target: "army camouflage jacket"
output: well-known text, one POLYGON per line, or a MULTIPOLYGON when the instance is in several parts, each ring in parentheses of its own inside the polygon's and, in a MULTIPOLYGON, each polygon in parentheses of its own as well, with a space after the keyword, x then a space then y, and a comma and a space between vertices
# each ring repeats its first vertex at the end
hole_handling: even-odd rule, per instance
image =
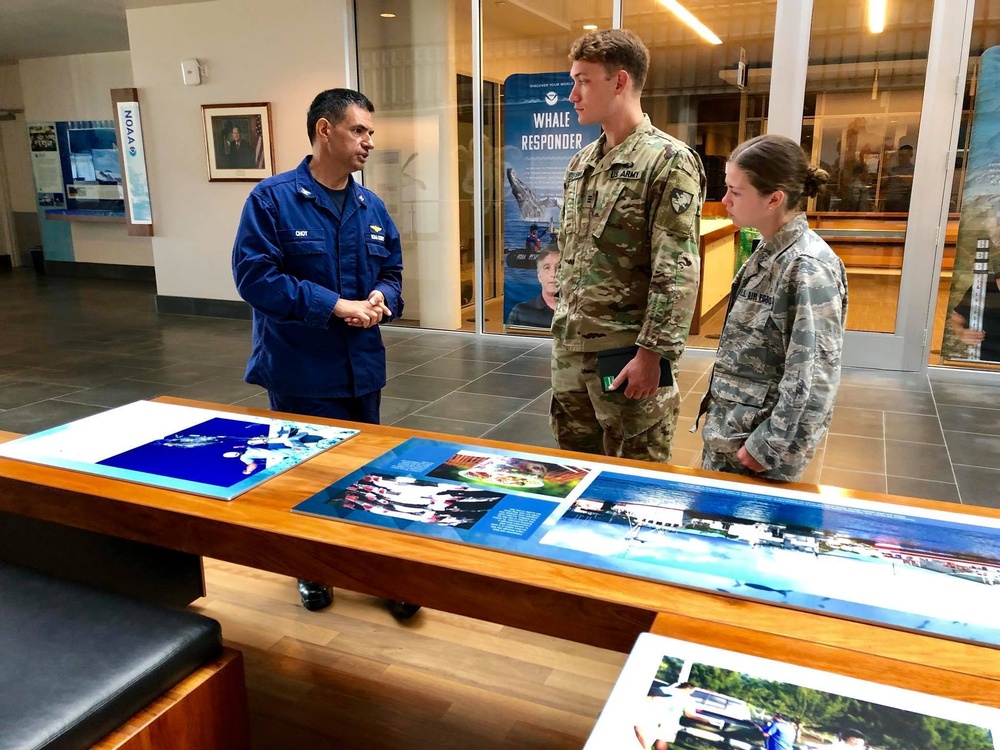
POLYGON ((840 377, 842 347, 847 309, 847 277, 842 261, 821 238, 809 229, 804 214, 799 214, 778 231, 773 240, 760 246, 737 275, 711 381, 710 403, 702 436, 707 450, 716 454, 735 454, 744 442, 750 454, 767 468, 761 475, 774 479, 798 480, 829 426, 840 377))
POLYGON ((647 115, 624 141, 604 154, 605 134, 575 155, 566 171, 559 234, 560 254, 558 300, 551 329, 555 343, 570 351, 593 352, 637 344, 675 362, 682 354, 696 303, 699 274, 700 213, 707 181, 699 156, 685 144, 653 127, 647 115))

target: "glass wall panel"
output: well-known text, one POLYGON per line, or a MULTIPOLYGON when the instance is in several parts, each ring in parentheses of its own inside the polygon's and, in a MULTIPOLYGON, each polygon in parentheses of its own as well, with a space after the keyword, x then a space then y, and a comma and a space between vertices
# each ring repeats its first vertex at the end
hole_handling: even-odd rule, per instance
POLYGON ((699 301, 688 345, 714 348, 718 343, 736 262, 735 230, 721 203, 725 190, 725 164, 730 152, 742 141, 765 132, 777 2, 773 0, 749 0, 737 3, 708 0, 687 0, 682 6, 721 41, 717 44, 709 43, 657 0, 623 0, 623 26, 638 33, 651 51, 651 66, 643 94, 643 107, 655 126, 695 147, 704 162, 708 179, 708 198, 703 210, 702 235, 702 280, 699 301))
POLYGON ((995 0, 978 0, 975 7, 962 116, 958 138, 955 171, 951 192, 949 226, 939 281, 929 363, 997 370, 1000 359, 1000 285, 997 280, 1000 267, 1000 181, 996 164, 1000 150, 1000 104, 995 93, 1000 89, 999 63, 1000 53, 1000 3, 995 0), (966 329, 985 331, 985 339, 976 346, 976 336, 970 336, 966 329), (974 273, 977 252, 980 274, 974 273), (976 247, 985 242, 988 247, 976 247))
MULTIPOLYGON (((810 225, 830 244, 847 266, 851 299, 847 326, 849 330, 894 333, 915 158, 920 158, 917 140, 934 0, 910 0, 887 3, 884 29, 877 31, 870 26, 867 3, 856 0, 814 0, 802 143, 812 162, 825 168, 832 175, 825 194, 808 202, 810 225)), ((935 247, 926 243, 931 258, 935 247)))
POLYGON ((549 0, 530 2, 488 0, 482 4, 484 213, 484 268, 485 332, 544 336, 552 314, 542 294, 542 282, 551 275, 550 265, 557 260, 544 251, 555 247, 564 170, 573 152, 590 141, 583 139, 577 146, 578 123, 559 84, 570 85, 568 53, 571 43, 589 28, 611 28, 613 0, 549 0), (531 316, 517 315, 506 325, 516 303, 537 304, 531 316), (538 241, 528 239, 533 227, 538 241))
POLYGON ((471 136, 471 13, 469 0, 366 0, 355 4, 358 47, 359 88, 374 103, 375 148, 365 169, 365 183, 384 200, 402 235, 404 315, 397 324, 447 330, 471 326, 462 310, 472 303, 473 231, 471 210, 471 162, 467 151, 471 136))

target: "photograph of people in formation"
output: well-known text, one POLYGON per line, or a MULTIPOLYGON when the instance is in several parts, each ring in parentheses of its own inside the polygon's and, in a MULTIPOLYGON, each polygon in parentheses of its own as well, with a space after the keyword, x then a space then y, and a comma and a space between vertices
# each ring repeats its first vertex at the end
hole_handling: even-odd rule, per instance
POLYGON ((464 450, 456 453, 444 463, 428 472, 430 476, 469 484, 503 488, 508 490, 565 499, 591 470, 582 467, 558 463, 551 459, 546 460, 506 455, 487 454, 464 450))
POLYGON ((602 472, 539 542, 596 556, 619 570, 750 598, 891 622, 904 626, 985 642, 1000 642, 996 615, 1000 608, 1000 526, 990 521, 966 523, 964 517, 904 515, 874 503, 837 504, 602 472))
POLYGON ((469 530, 505 497, 503 493, 444 482, 436 482, 382 472, 367 474, 327 500, 326 504, 349 510, 361 510, 378 515, 469 530))
POLYGON ((100 461, 100 465, 168 477, 220 487, 230 487, 266 469, 279 467, 284 462, 292 463, 338 443, 356 432, 332 427, 323 427, 276 420, 265 423, 223 418, 213 418, 100 461))
POLYGON ((584 750, 702 750, 706 748, 752 750, 998 750, 1000 710, 730 652, 690 644, 644 633, 635 646, 584 750))

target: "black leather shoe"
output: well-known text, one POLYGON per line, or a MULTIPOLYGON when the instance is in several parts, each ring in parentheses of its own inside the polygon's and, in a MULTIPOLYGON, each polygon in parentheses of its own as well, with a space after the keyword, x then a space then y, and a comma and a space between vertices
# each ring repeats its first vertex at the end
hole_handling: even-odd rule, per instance
POLYGON ((298 579, 298 587, 302 604, 308 611, 320 611, 330 606, 333 602, 333 593, 332 588, 320 583, 298 579))
POLYGON ((410 619, 421 609, 421 605, 419 605, 393 600, 388 600, 388 609, 395 619, 401 621, 405 621, 410 619))

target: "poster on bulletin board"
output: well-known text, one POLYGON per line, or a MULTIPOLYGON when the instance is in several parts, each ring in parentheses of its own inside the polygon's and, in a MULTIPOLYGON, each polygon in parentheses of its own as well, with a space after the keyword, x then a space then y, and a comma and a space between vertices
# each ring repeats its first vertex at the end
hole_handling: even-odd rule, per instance
POLYGON ((117 136, 113 120, 90 120, 86 121, 62 121, 29 123, 29 138, 38 207, 46 214, 65 213, 98 214, 112 216, 126 216, 117 136))
POLYGON ((65 191, 55 122, 40 122, 28 124, 32 164, 36 193, 36 201, 40 208, 65 208, 65 191))

